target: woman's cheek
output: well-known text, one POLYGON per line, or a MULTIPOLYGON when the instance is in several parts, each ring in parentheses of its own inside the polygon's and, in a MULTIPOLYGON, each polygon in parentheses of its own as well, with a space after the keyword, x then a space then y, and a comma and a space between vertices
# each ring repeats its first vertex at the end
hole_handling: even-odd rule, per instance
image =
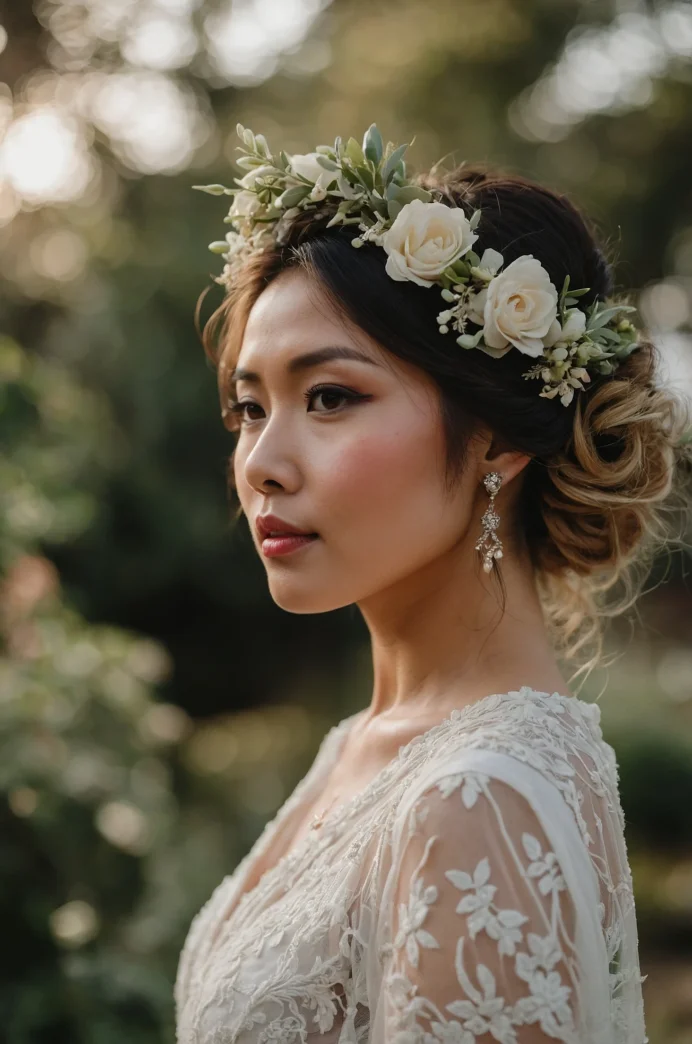
POLYGON ((384 435, 380 431, 376 436, 360 439, 343 448, 327 465, 327 477, 322 485, 325 490, 329 488, 328 502, 334 507, 339 503, 341 511, 354 514, 357 505, 359 515, 366 509, 379 510, 383 504, 392 507, 392 497, 411 496, 414 492, 417 449, 403 431, 392 430, 384 435))

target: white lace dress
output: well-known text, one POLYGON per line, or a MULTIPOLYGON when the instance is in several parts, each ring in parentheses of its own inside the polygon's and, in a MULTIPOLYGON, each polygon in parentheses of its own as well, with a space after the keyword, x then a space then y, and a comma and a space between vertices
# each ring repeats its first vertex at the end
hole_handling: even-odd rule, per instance
POLYGON ((599 708, 576 698, 523 687, 505 694, 494 694, 458 710, 402 747, 359 795, 330 810, 319 828, 305 834, 242 895, 243 881, 274 839, 287 838, 316 801, 356 714, 344 719, 326 734, 311 768, 235 870, 223 880, 193 921, 180 958, 175 989, 178 1044, 248 1044, 312 1042, 323 1044, 549 1044, 641 1044, 646 1041, 631 877, 626 856, 614 753, 601 737, 599 708))

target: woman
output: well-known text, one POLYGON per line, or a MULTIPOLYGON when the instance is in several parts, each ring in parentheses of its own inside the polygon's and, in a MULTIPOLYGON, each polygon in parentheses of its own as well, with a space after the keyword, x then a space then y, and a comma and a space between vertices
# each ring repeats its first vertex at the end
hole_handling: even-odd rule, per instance
POLYGON ((237 434, 232 478, 276 603, 291 613, 317 613, 356 603, 371 633, 375 682, 370 706, 329 730, 309 771, 250 851, 195 918, 181 956, 176 989, 179 1044, 281 1041, 371 1042, 375 1044, 593 1042, 645 1042, 635 914, 613 751, 601 738, 598 708, 571 695, 557 663, 592 645, 584 671, 598 661, 605 595, 616 582, 624 583, 623 603, 636 592, 633 569, 665 541, 664 513, 678 488, 684 409, 671 393, 655 384, 655 349, 627 319, 628 306, 609 303, 612 273, 585 220, 565 198, 523 178, 466 166, 409 180, 400 149, 385 148, 374 125, 363 140, 277 160, 263 137, 241 128, 245 170, 233 192, 232 228, 223 244, 227 296, 203 337, 218 370, 224 420, 237 434), (212 347, 211 332, 222 318, 220 353, 212 347))

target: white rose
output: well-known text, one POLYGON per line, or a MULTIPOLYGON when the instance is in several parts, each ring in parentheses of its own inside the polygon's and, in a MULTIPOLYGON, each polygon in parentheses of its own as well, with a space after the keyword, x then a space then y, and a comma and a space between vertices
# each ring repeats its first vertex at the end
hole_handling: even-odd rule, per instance
POLYGON ((391 227, 382 237, 382 244, 388 255, 386 266, 387 275, 399 281, 410 280, 422 286, 430 286, 444 270, 470 249, 478 237, 472 230, 468 219, 461 208, 450 207, 438 201, 428 202, 415 199, 402 207, 391 227))
POLYGON ((522 255, 492 279, 488 286, 476 297, 476 309, 483 307, 483 340, 488 354, 498 358, 514 346, 527 355, 535 358, 543 354, 545 337, 557 315, 558 292, 550 280, 548 273, 533 255, 522 255))
POLYGON ((338 178, 339 172, 326 170, 317 160, 319 153, 314 152, 306 154, 294 154, 290 159, 290 168, 296 174, 305 178, 318 186, 318 194, 313 198, 325 198, 320 193, 326 194, 326 189, 338 178))

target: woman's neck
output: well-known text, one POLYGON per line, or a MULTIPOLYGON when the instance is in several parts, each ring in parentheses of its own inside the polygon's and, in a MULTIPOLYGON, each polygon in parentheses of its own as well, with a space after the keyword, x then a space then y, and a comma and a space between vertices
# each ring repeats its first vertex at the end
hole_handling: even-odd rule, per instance
POLYGON ((508 554, 501 561, 506 590, 506 606, 502 613, 502 594, 496 577, 484 573, 474 557, 457 549, 358 605, 371 634, 373 662, 373 693, 369 717, 385 713, 395 718, 444 712, 445 703, 455 707, 493 692, 505 692, 524 684, 547 691, 568 691, 558 667, 548 636, 532 569, 527 559, 508 554))

